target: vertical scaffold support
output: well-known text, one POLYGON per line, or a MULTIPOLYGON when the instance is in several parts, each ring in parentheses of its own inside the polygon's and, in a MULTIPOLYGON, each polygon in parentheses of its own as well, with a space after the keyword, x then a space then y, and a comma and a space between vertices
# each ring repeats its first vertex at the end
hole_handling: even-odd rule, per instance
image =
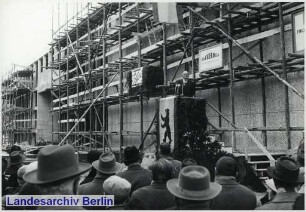
MULTIPOLYGON (((136 7, 137 13, 137 41, 138 59, 138 67, 141 67, 142 63, 141 62, 141 37, 139 36, 140 30, 140 15, 139 8, 139 4, 138 2, 136 7)), ((140 139, 142 142, 143 138, 143 104, 143 85, 141 85, 140 98, 140 139)))
POLYGON ((120 142, 119 149, 119 161, 122 162, 122 156, 123 138, 123 133, 122 135, 123 127, 123 104, 122 100, 123 88, 122 80, 123 80, 122 58, 122 34, 121 30, 122 22, 122 12, 121 3, 119 3, 119 28, 120 26, 118 38, 119 40, 119 123, 120 127, 119 128, 119 144, 120 142))
MULTIPOLYGON (((232 123, 235 124, 235 115, 234 98, 234 83, 235 75, 232 62, 232 52, 233 50, 232 43, 231 39, 227 39, 229 47, 228 50, 228 65, 230 73, 230 103, 231 115, 232 123)), ((228 32, 229 36, 231 36, 232 30, 231 13, 229 13, 228 24, 228 32)), ((236 150, 236 146, 235 131, 232 131, 232 145, 234 150, 236 150)), ((230 3, 227 3, 227 8, 230 12, 230 3)))
MULTIPOLYGON (((283 12, 282 3, 278 3, 279 9, 279 15, 280 33, 281 52, 282 54, 282 64, 283 76, 285 81, 288 81, 286 66, 286 61, 285 42, 284 28, 283 17, 283 12)), ((285 100, 285 119, 286 127, 287 147, 289 149, 291 148, 290 129, 290 121, 289 104, 289 100, 288 87, 286 86, 284 86, 285 100)))
MULTIPOLYGON (((163 58, 163 73, 164 81, 164 85, 165 87, 167 84, 167 57, 166 52, 167 44, 166 37, 167 39, 166 33, 167 35, 166 29, 167 31, 166 23, 164 23, 162 24, 163 34, 163 56, 162 54, 163 58)), ((167 96, 166 95, 166 88, 164 87, 163 90, 163 97, 167 96)))

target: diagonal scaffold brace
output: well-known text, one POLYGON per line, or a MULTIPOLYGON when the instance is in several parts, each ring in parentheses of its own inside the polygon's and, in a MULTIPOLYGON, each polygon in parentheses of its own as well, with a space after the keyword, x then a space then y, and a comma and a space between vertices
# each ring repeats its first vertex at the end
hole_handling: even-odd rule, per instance
POLYGON ((300 97, 303 99, 304 99, 304 95, 291 85, 285 80, 281 78, 279 74, 278 74, 272 70, 260 60, 256 57, 254 56, 245 48, 239 43, 231 36, 229 35, 222 29, 217 25, 215 24, 213 24, 206 18, 201 14, 197 12, 192 8, 189 6, 186 7, 192 12, 199 16, 202 19, 208 24, 211 24, 211 26, 220 32, 225 36, 239 47, 247 56, 251 58, 265 69, 275 76, 275 77, 289 88, 300 97))
POLYGON ((92 106, 94 106, 94 105, 102 95, 111 82, 114 80, 117 75, 118 75, 119 71, 117 71, 116 74, 115 73, 111 79, 102 90, 89 106, 83 114, 75 124, 70 130, 67 134, 58 145, 59 145, 59 146, 63 144, 68 137, 73 131, 75 128, 85 116, 92 106))

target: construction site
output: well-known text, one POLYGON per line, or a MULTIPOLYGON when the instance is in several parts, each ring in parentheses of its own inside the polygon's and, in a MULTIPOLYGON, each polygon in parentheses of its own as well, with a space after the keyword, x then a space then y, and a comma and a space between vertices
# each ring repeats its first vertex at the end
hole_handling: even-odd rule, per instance
POLYGON ((53 41, 49 43, 51 49, 31 64, 16 65, 6 78, 2 79, 2 146, 27 142, 30 146, 71 144, 79 151, 86 152, 93 149, 117 152, 120 161, 124 147, 134 145, 147 154, 153 153, 164 140, 165 127, 161 127, 166 108, 171 109, 168 118, 170 123, 173 149, 180 141, 181 135, 179 129, 184 120, 177 111, 176 106, 185 98, 176 94, 172 84, 182 79, 182 73, 186 70, 195 84, 195 97, 186 97, 187 105, 195 99, 201 101, 194 112, 186 106, 186 117, 196 116, 207 116, 207 134, 221 142, 223 149, 237 156, 246 156, 259 173, 265 169, 256 166, 261 163, 274 164, 274 159, 297 147, 304 137, 304 2, 204 3, 117 3, 107 3, 87 4, 58 29, 52 32, 53 41), (263 158, 252 161, 252 157, 267 157, 263 158))

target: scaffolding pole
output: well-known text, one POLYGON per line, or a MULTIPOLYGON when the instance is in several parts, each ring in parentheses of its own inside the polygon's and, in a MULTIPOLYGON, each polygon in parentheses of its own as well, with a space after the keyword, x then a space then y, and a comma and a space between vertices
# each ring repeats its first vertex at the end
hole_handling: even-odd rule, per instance
MULTIPOLYGON (((122 85, 123 78, 122 59, 122 33, 121 29, 122 25, 122 10, 121 3, 119 3, 119 15, 118 13, 119 19, 119 32, 118 36, 119 44, 119 96, 121 97, 123 93, 123 83, 122 85)), ((119 139, 119 144, 120 142, 119 149, 119 161, 122 162, 123 160, 122 154, 123 140, 123 133, 122 135, 123 127, 123 103, 121 98, 119 98, 119 139)))
MULTIPOLYGON (((102 33, 103 50, 102 48, 103 54, 103 87, 105 87, 106 83, 106 40, 105 35, 104 37, 102 33)), ((106 123, 107 125, 106 118, 106 110, 107 110, 105 102, 103 102, 103 112, 102 116, 103 126, 102 130, 103 132, 103 152, 105 152, 106 136, 105 131, 106 133, 106 123)), ((106 34, 107 30, 106 10, 106 8, 105 7, 103 10, 103 30, 105 33, 103 34, 106 34)), ((106 98, 107 90, 107 88, 103 94, 103 98, 106 98)))
MULTIPOLYGON (((266 88, 265 78, 263 77, 261 77, 261 86, 262 108, 262 121, 263 127, 266 127, 266 90, 265 92, 266 88)), ((263 40, 261 39, 259 43, 259 50, 260 60, 263 61, 264 61, 263 46, 263 40)), ((262 131, 262 135, 263 141, 264 146, 267 147, 267 133, 266 131, 262 131)), ((261 24, 259 24, 258 29, 259 32, 262 32, 262 29, 261 24)))
POLYGON ((93 105, 97 102, 100 97, 101 97, 105 90, 114 79, 119 73, 119 71, 115 73, 111 79, 107 84, 102 90, 99 94, 93 101, 85 111, 83 114, 76 123, 70 130, 62 140, 59 144, 60 145, 62 145, 64 141, 65 141, 75 128, 81 121, 85 116, 93 105))
MULTIPOLYGON (((230 106, 232 123, 235 124, 235 112, 234 89, 234 85, 235 73, 233 68, 232 53, 233 50, 232 41, 231 39, 227 39, 229 48, 228 49, 228 66, 230 73, 230 106)), ((230 37, 232 33, 232 28, 231 13, 229 13, 228 24, 228 33, 230 37)), ((234 150, 236 150, 236 143, 235 132, 233 131, 231 136, 232 140, 232 145, 234 150)), ((227 3, 227 9, 230 10, 230 3, 227 3)))
MULTIPOLYGON (((138 61, 138 67, 140 68, 142 66, 141 61, 141 37, 139 36, 140 32, 140 15, 139 8, 139 4, 138 2, 136 7, 137 13, 137 39, 138 61)), ((142 142, 144 138, 143 125, 143 85, 141 85, 140 88, 140 139, 142 142)))
MULTIPOLYGON (((284 29, 283 16, 283 12, 282 3, 278 3, 279 9, 279 14, 280 32, 280 38, 282 57, 282 67, 284 80, 286 81, 288 80, 287 76, 286 63, 285 41, 284 29)), ((284 86, 285 100, 285 119, 286 129, 287 147, 289 149, 291 148, 290 129, 290 117, 289 104, 289 100, 288 87, 286 86, 284 86)))
POLYGON ((166 46, 167 44, 166 37, 167 39, 166 34, 166 23, 164 23, 162 24, 163 36, 163 45, 162 49, 163 55, 162 54, 163 62, 163 73, 164 81, 163 86, 164 84, 163 91, 163 97, 167 96, 166 95, 166 90, 165 86, 167 86, 167 61, 166 50, 167 46, 166 46))
POLYGON ((265 64, 256 57, 250 54, 250 52, 244 47, 239 43, 232 37, 225 32, 220 26, 215 23, 212 23, 206 18, 201 14, 197 12, 193 9, 191 7, 187 6, 187 8, 200 17, 208 24, 211 24, 211 26, 220 32, 224 35, 236 45, 249 57, 264 68, 269 72, 275 76, 275 77, 289 88, 300 97, 303 99, 304 99, 304 95, 291 85, 285 80, 281 78, 279 74, 278 74, 272 70, 265 64))

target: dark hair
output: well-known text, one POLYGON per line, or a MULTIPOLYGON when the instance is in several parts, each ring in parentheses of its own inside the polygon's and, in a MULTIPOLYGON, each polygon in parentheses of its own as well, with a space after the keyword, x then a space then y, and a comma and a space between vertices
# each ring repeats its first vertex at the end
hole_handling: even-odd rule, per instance
POLYGON ((160 153, 163 155, 170 155, 171 153, 171 147, 169 143, 164 142, 160 144, 160 153))
POLYGON ((217 161, 216 166, 216 175, 231 176, 236 176, 236 174, 238 170, 238 166, 236 161, 232 157, 224 156, 217 161))
POLYGON ((154 162, 149 168, 152 172, 152 177, 154 181, 159 182, 165 182, 173 178, 174 174, 174 168, 171 162, 166 159, 162 158, 154 162))
POLYGON ((15 151, 21 151, 21 147, 17 145, 13 145, 10 149, 10 152, 8 153, 11 153, 15 151))
POLYGON ((182 162, 182 168, 186 167, 187 166, 197 165, 197 162, 194 160, 190 158, 185 158, 182 162))
POLYGON ((129 146, 124 149, 124 164, 127 166, 131 165, 129 164, 140 162, 141 158, 140 152, 139 151, 135 146, 129 146))
POLYGON ((278 180, 274 178, 273 177, 274 183, 276 188, 281 187, 286 189, 287 188, 292 188, 297 186, 299 184, 297 183, 292 183, 286 182, 279 180, 278 180))
POLYGON ((87 162, 90 163, 95 162, 93 161, 99 160, 99 158, 102 153, 101 151, 97 150, 92 150, 88 152, 87 157, 87 162))

